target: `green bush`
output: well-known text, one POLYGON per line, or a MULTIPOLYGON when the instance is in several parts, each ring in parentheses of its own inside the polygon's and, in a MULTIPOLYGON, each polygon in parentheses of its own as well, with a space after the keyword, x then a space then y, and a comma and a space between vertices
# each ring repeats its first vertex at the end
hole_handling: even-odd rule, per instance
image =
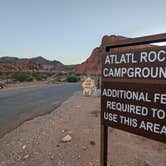
POLYGON ((6 79, 9 78, 7 79, 12 79, 12 80, 21 82, 28 81, 29 81, 29 82, 34 80, 34 79, 38 81, 46 80, 49 76, 53 75, 55 73, 45 72, 37 72, 33 71, 35 72, 25 71, 10 71, 6 72, 0 71, 0 78, 6 79))
POLYGON ((12 78, 17 81, 23 82, 26 81, 32 81, 33 79, 31 75, 31 73, 25 72, 18 71, 20 72, 16 72, 12 74, 12 78))
POLYGON ((46 80, 48 76, 47 75, 42 73, 41 73, 36 72, 32 73, 32 75, 36 80, 41 81, 42 80, 46 80))
POLYGON ((74 74, 68 74, 67 77, 67 81, 70 82, 77 82, 79 79, 76 74, 72 73, 74 74))

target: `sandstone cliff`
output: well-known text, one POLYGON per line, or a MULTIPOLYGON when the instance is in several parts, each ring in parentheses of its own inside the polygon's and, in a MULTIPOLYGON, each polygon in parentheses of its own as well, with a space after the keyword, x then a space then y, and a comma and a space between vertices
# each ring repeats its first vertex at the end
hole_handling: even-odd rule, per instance
POLYGON ((95 48, 92 53, 90 57, 84 62, 81 64, 75 66, 75 70, 77 73, 86 74, 84 73, 88 74, 91 74, 96 75, 94 74, 99 74, 101 68, 100 55, 100 50, 99 48, 95 48))
MULTIPOLYGON (((102 54, 101 50, 107 45, 111 45, 109 44, 111 43, 122 40, 128 39, 127 37, 121 36, 112 35, 108 36, 107 35, 103 37, 102 40, 100 47, 95 48, 92 52, 92 53, 88 59, 84 62, 75 66, 75 72, 82 74, 99 75, 101 74, 101 59, 102 54)), ((139 46, 126 47, 116 48, 116 50, 125 50, 131 48, 129 49, 138 48, 144 48, 145 46, 145 45, 137 45, 139 46)), ((147 46, 145 47, 150 47, 153 45, 146 45, 147 46)))
POLYGON ((86 74, 97 75, 101 74, 101 47, 107 44, 108 43, 114 42, 120 40, 126 39, 126 37, 120 36, 112 35, 110 36, 104 36, 101 43, 100 47, 95 48, 92 52, 92 53, 88 59, 84 62, 75 66, 75 70, 77 73, 86 74))

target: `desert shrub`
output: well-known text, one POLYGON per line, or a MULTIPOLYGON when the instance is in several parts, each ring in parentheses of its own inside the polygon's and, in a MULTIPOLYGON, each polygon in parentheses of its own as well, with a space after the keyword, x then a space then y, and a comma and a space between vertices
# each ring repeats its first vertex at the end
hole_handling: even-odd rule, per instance
POLYGON ((31 73, 18 71, 18 72, 13 73, 12 75, 12 79, 15 79, 13 80, 23 82, 26 81, 32 81, 33 80, 33 76, 32 78, 31 73))
POLYGON ((77 82, 79 79, 77 75, 73 73, 72 74, 68 74, 67 77, 67 82, 77 82))
POLYGON ((49 75, 47 75, 43 73, 34 72, 33 74, 32 72, 32 75, 35 79, 39 81, 44 80, 46 80, 48 76, 49 75))

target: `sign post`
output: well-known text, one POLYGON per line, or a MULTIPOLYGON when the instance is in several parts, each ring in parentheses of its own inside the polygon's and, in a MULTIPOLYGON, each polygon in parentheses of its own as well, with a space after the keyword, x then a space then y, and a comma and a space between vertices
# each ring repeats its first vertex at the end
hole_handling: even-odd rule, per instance
POLYGON ((102 78, 101 101, 101 166, 107 166, 108 136, 108 126, 112 127, 132 133, 162 142, 166 143, 166 46, 158 46, 146 45, 139 47, 132 48, 128 46, 134 46, 153 43, 158 42, 162 42, 166 41, 166 34, 158 34, 160 35, 155 35, 138 38, 128 39, 117 42, 110 45, 106 46, 106 50, 105 54, 102 59, 102 78), (116 49, 122 47, 128 47, 126 48, 116 49))
POLYGON ((100 158, 101 162, 101 166, 107 166, 107 160, 108 154, 107 156, 108 150, 108 127, 104 125, 101 125, 101 160, 100 158))

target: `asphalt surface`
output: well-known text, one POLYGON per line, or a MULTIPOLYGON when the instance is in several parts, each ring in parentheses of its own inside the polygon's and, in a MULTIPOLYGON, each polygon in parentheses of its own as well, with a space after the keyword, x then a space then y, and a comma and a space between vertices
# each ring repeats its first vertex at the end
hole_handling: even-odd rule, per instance
POLYGON ((37 116, 42 115, 48 113, 52 111, 63 101, 68 97, 72 95, 75 91, 81 90, 81 84, 79 83, 67 83, 65 84, 51 85, 39 87, 23 88, 18 89, 14 90, 5 90, 0 91, 0 137, 1 137, 6 133, 17 127, 19 125, 25 121, 33 118, 37 116))

